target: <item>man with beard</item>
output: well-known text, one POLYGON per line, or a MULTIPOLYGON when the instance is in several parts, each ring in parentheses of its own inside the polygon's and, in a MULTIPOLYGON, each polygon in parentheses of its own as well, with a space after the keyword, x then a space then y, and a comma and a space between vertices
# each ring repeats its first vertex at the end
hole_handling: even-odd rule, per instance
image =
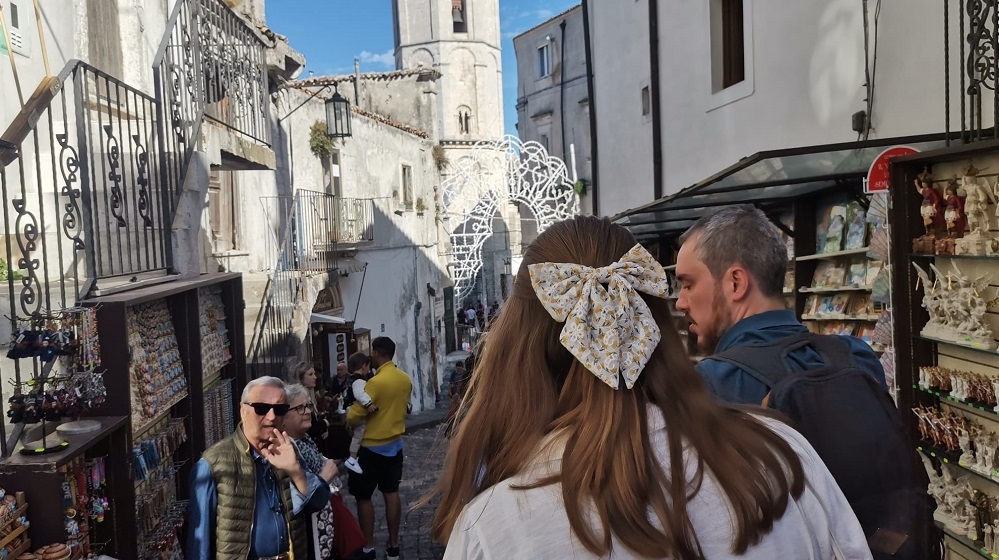
MULTIPOLYGON (((783 294, 784 277, 788 264, 787 249, 779 231, 759 209, 737 206, 726 208, 702 218, 680 238, 682 245, 677 257, 676 274, 680 287, 675 309, 685 314, 690 323, 689 332, 695 335, 698 348, 707 357, 698 364, 697 369, 713 392, 725 402, 761 405, 771 388, 754 376, 730 362, 710 357, 740 346, 760 346, 809 331, 795 317, 794 311, 786 309, 783 294)), ((884 372, 876 354, 864 341, 850 336, 842 336, 848 345, 856 366, 885 386, 884 372)), ((822 367, 825 363, 811 346, 804 346, 789 353, 787 359, 792 370, 801 371, 822 367)))

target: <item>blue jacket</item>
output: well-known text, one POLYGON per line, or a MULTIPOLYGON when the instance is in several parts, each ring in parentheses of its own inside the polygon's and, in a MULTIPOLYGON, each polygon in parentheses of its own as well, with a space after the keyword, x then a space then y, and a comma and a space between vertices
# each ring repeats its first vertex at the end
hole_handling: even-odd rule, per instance
MULTIPOLYGON (((719 354, 734 347, 768 344, 792 335, 808 332, 807 328, 797 320, 792 310, 767 311, 736 322, 721 338, 714 353, 719 354)), ((731 364, 707 357, 697 365, 697 369, 711 390, 723 401, 740 404, 760 404, 771 389, 745 371, 731 364)), ((841 336, 850 346, 857 367, 871 375, 882 385, 886 387, 885 375, 877 354, 863 341, 851 336, 841 336)), ((819 355, 809 346, 792 352, 788 357, 791 371, 800 371, 820 367, 824 365, 819 355)))

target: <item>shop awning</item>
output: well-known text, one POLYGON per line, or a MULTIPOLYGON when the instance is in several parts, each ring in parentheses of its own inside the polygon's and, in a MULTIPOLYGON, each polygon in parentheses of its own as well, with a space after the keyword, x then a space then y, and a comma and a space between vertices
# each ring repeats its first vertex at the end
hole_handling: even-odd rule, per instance
POLYGON ((946 146, 943 134, 930 135, 892 138, 759 152, 692 186, 643 206, 623 212, 613 217, 613 221, 629 229, 640 241, 679 235, 695 223, 697 219, 719 207, 737 204, 753 204, 765 210, 785 207, 795 199, 862 182, 875 158, 887 147, 905 144, 923 152, 946 146))
POLYGON ((318 313, 312 312, 310 322, 315 323, 346 324, 347 321, 341 317, 318 313))

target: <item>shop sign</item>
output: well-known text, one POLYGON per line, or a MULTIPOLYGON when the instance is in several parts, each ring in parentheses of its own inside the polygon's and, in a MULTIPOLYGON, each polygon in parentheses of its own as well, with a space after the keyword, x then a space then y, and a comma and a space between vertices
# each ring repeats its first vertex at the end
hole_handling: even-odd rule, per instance
POLYGON ((896 157, 918 153, 917 149, 907 146, 895 146, 885 150, 875 159, 870 168, 864 183, 864 193, 887 192, 890 187, 889 162, 896 157))

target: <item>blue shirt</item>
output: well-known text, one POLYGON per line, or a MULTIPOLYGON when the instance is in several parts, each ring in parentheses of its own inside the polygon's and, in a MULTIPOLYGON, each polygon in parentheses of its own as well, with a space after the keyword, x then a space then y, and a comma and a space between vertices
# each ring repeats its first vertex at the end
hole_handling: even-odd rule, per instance
POLYGON ((394 457, 404 450, 403 444, 401 436, 400 438, 390 443, 378 446, 367 447, 369 450, 380 455, 387 457, 394 457))
MULTIPOLYGON (((765 312, 745 318, 729 328, 721 338, 715 351, 716 355, 738 346, 751 346, 768 344, 789 336, 808 332, 808 328, 798 322, 792 310, 778 310, 765 312)), ((697 369, 711 390, 723 401, 741 404, 760 404, 770 391, 769 387, 741 369, 731 364, 707 357, 697 365, 697 369)), ((858 368, 872 375, 882 386, 886 387, 885 375, 877 355, 866 342, 851 336, 841 336, 849 345, 854 361, 858 368)), ((824 366, 822 359, 814 349, 806 346, 787 355, 791 371, 802 371, 824 366)))
MULTIPOLYGON (((255 467, 256 484, 254 517, 251 538, 250 557, 274 556, 290 551, 287 522, 280 498, 279 483, 270 465, 255 450, 251 450, 255 467)), ((217 501, 217 490, 215 480, 205 459, 200 459, 193 470, 188 515, 188 537, 187 558, 209 559, 214 557, 215 531, 215 520, 217 501)), ((304 511, 311 512, 319 511, 329 500, 329 487, 303 465, 308 483, 308 496, 303 496, 293 482, 289 481, 293 508, 292 516, 296 516, 304 511)))

